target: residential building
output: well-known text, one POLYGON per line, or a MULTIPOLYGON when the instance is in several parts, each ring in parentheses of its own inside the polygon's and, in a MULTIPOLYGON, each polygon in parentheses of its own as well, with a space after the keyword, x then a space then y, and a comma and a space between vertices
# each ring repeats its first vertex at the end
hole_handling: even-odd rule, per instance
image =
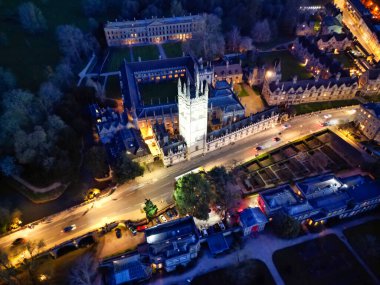
POLYGON ((298 80, 295 76, 292 81, 287 81, 281 82, 277 81, 265 80, 262 93, 266 101, 270 106, 283 104, 288 105, 292 105, 315 102, 341 100, 345 100, 354 98, 358 90, 358 79, 355 77, 341 77, 339 72, 336 76, 329 79, 320 79, 317 75, 315 79, 303 80, 298 80))
POLYGON ((334 0, 334 2, 338 8, 342 10, 343 16, 343 23, 346 25, 353 35, 369 54, 373 56, 376 61, 380 61, 380 44, 379 40, 380 36, 380 26, 378 20, 374 16, 369 9, 367 9, 361 0, 334 0))
POLYGON ((376 66, 378 67, 368 69, 360 76, 359 81, 359 85, 361 89, 361 94, 366 95, 372 96, 373 95, 379 95, 380 93, 380 66, 376 66))
POLYGON ((255 233, 264 230, 265 226, 268 222, 268 220, 266 216, 260 209, 261 208, 256 207, 252 208, 251 207, 244 209, 239 215, 239 223, 242 228, 243 232, 243 235, 246 236, 250 235, 251 233, 255 233))
POLYGON ((147 245, 146 250, 143 254, 149 256, 150 262, 153 268, 163 268, 169 272, 175 270, 178 265, 186 266, 188 264, 197 257, 200 249, 200 242, 198 229, 196 228, 193 217, 187 217, 172 221, 149 228, 145 230, 146 241, 147 245))
POLYGON ((359 129, 368 139, 373 140, 380 143, 380 103, 368 103, 364 104, 361 104, 358 110, 356 115, 355 122, 359 129))
POLYGON ((202 30, 204 23, 204 18, 199 15, 189 16, 167 18, 156 18, 141 20, 114 22, 105 23, 104 30, 108 46, 116 46, 133 45, 165 42, 170 41, 186 40, 192 38, 193 34, 202 30))

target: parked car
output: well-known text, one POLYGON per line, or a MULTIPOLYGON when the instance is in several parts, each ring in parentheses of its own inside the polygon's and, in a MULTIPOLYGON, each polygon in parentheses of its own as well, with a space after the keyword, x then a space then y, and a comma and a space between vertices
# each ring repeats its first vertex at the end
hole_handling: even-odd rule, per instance
POLYGON ((325 114, 323 117, 326 119, 330 118, 333 116, 330 114, 325 114))
POLYGON ((163 214, 159 216, 160 220, 165 223, 167 222, 167 219, 166 218, 163 214))
POLYGON ((178 216, 178 213, 175 207, 171 209, 174 215, 174 216, 178 216))
POLYGON ((154 219, 155 223, 157 224, 161 224, 161 222, 159 218, 157 217, 155 218, 154 219))
POLYGON ((221 221, 219 221, 218 224, 222 231, 224 231, 226 229, 224 223, 221 221))
POLYGON ((139 225, 141 226, 137 226, 137 230, 138 232, 142 232, 146 230, 148 227, 147 225, 139 225))
POLYGON ((116 228, 115 230, 116 236, 117 238, 121 238, 122 237, 122 233, 120 228, 116 228))
POLYGON ((273 140, 277 142, 281 140, 279 137, 275 137, 273 140))
POLYGON ((172 209, 168 209, 165 213, 170 219, 173 218, 174 215, 173 214, 171 210, 172 209))
POLYGON ((206 229, 204 228, 201 230, 203 237, 207 237, 208 235, 208 233, 206 229))
POLYGON ((75 224, 71 224, 73 225, 68 226, 63 229, 63 232, 68 233, 66 232, 70 232, 76 229, 76 225, 75 224))
POLYGON ((22 238, 18 238, 16 239, 12 242, 12 246, 17 246, 22 245, 26 243, 26 239, 22 238))
POLYGON ((136 227, 131 225, 127 228, 131 231, 131 233, 134 235, 138 234, 137 233, 136 227))
POLYGON ((256 149, 258 151, 262 150, 262 147, 261 146, 257 146, 256 149))

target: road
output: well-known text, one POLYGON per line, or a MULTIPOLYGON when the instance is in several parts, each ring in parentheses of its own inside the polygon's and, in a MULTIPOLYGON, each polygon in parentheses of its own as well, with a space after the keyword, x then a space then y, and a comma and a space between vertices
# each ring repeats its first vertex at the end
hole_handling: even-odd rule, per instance
POLYGON ((27 228, 8 234, 0 239, 0 248, 7 249, 15 239, 21 237, 31 240, 43 239, 49 248, 98 228, 112 221, 124 219, 137 219, 145 217, 141 207, 146 197, 150 199, 161 209, 172 202, 172 194, 175 177, 200 166, 204 166, 207 170, 220 164, 230 168, 237 164, 253 158, 258 153, 255 146, 262 146, 264 152, 300 137, 322 129, 321 123, 326 121, 324 115, 329 114, 333 116, 327 120, 333 124, 345 122, 353 119, 355 115, 352 107, 335 110, 328 110, 316 115, 311 116, 295 117, 286 123, 291 125, 286 130, 282 124, 271 129, 244 139, 234 144, 212 152, 204 156, 166 168, 162 168, 151 173, 148 173, 132 182, 121 186, 110 196, 102 198, 90 204, 73 209, 64 211, 50 217, 44 222, 37 225, 32 229, 27 228), (62 232, 62 228, 75 223, 77 228, 69 233, 62 232), (272 139, 277 136, 281 138, 278 143, 272 139))

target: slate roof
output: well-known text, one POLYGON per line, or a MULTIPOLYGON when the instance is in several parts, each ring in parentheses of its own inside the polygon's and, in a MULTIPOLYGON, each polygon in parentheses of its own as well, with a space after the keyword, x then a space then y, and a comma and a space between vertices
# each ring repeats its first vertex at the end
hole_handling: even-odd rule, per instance
POLYGON ((376 68, 374 69, 369 69, 368 72, 368 76, 370 80, 377 80, 379 78, 380 74, 380 68, 376 68))
POLYGON ((252 208, 251 207, 244 209, 240 214, 240 222, 242 223, 243 227, 250 227, 268 222, 268 220, 266 216, 260 209, 261 208, 256 207, 252 208))
POLYGON ((342 185, 341 181, 333 174, 326 174, 328 175, 316 176, 305 179, 300 182, 296 182, 296 187, 300 190, 305 198, 314 197, 324 196, 328 194, 331 194, 339 190, 342 185))
POLYGON ((215 255, 223 252, 229 249, 229 246, 227 242, 225 237, 224 237, 223 233, 216 233, 218 234, 214 234, 207 238, 207 242, 211 253, 215 255))
POLYGON ((379 22, 373 19, 371 14, 369 10, 362 4, 360 0, 347 0, 357 11, 359 13, 363 20, 372 32, 376 35, 379 40, 380 36, 379 22))
POLYGON ((141 280, 145 279, 149 277, 146 270, 145 271, 146 266, 141 263, 138 255, 137 255, 115 261, 113 261, 114 271, 114 280, 116 285, 123 284, 130 282, 141 280))
POLYGON ((240 102, 236 95, 232 90, 230 85, 225 81, 217 81, 217 82, 214 88, 211 88, 209 94, 208 107, 211 108, 219 107, 220 108, 227 112, 240 111, 244 110, 243 106, 240 102))
POLYGON ((143 27, 147 27, 151 25, 153 26, 156 24, 160 25, 173 24, 177 24, 185 23, 202 20, 202 17, 199 15, 194 15, 192 16, 171 17, 169 18, 159 18, 147 19, 131 21, 111 22, 109 22, 105 24, 105 28, 117 28, 124 29, 122 28, 143 27))
POLYGON ((278 84, 274 81, 269 84, 269 87, 272 92, 279 90, 287 92, 293 89, 295 94, 299 88, 302 94, 305 90, 309 90, 313 88, 319 89, 319 88, 323 87, 326 89, 331 88, 335 85, 338 87, 342 86, 343 84, 348 87, 357 84, 358 80, 356 77, 352 78, 353 77, 341 77, 337 80, 336 77, 332 77, 329 79, 319 79, 317 80, 313 79, 299 80, 295 83, 292 81, 287 81, 279 82, 278 84))
POLYGON ((189 244, 195 244, 199 239, 198 233, 194 222, 193 217, 187 217, 162 224, 146 229, 145 232, 146 240, 149 245, 149 253, 156 256, 161 255, 165 257, 170 257, 183 254, 189 251, 189 244))
POLYGON ((339 33, 334 33, 330 34, 326 34, 321 36, 316 37, 315 40, 317 41, 322 40, 323 42, 327 42, 333 38, 335 38, 336 41, 342 41, 346 39, 352 40, 352 36, 351 34, 339 33))

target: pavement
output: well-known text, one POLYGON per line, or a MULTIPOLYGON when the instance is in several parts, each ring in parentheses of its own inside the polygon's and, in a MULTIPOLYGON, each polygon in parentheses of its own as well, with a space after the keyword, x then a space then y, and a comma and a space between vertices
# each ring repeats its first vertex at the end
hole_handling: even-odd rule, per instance
POLYGON ((113 221, 131 219, 131 220, 144 218, 145 214, 142 209, 145 198, 149 198, 161 209, 174 202, 172 196, 175 177, 201 166, 208 170, 215 166, 223 165, 227 167, 233 167, 240 163, 254 158, 257 153, 255 148, 259 145, 263 147, 262 153, 303 136, 322 129, 320 122, 325 114, 329 114, 338 121, 350 121, 355 117, 351 111, 353 107, 334 110, 328 110, 309 116, 295 117, 286 123, 292 126, 286 130, 281 124, 266 131, 253 135, 233 144, 199 157, 172 166, 168 168, 161 168, 146 174, 129 183, 122 185, 110 196, 102 198, 90 204, 66 210, 46 218, 46 222, 41 222, 32 229, 26 228, 8 234, 0 238, 0 248, 7 249, 15 239, 21 237, 31 240, 45 240, 46 248, 50 248, 99 228, 113 221), (63 228, 74 223, 77 227, 74 231, 67 233, 62 232, 63 228), (281 142, 276 142, 272 139, 277 136, 282 131, 281 142))
POLYGON ((188 280, 193 280, 195 277, 217 269, 235 265, 247 259, 258 259, 264 262, 271 273, 276 285, 284 285, 284 282, 274 264, 272 257, 275 251, 285 248, 310 240, 331 234, 335 234, 348 248, 354 255, 373 280, 375 284, 379 284, 380 281, 351 247, 343 233, 345 229, 356 226, 369 221, 380 218, 379 214, 374 215, 368 216, 345 222, 343 220, 342 223, 326 229, 319 233, 310 233, 294 239, 281 239, 266 231, 259 233, 257 237, 253 238, 249 238, 245 241, 243 249, 239 249, 230 254, 214 258, 207 250, 202 256, 198 258, 196 266, 178 275, 163 274, 159 279, 153 280, 148 284, 155 285, 162 285, 173 284, 182 285, 189 284, 188 280))

